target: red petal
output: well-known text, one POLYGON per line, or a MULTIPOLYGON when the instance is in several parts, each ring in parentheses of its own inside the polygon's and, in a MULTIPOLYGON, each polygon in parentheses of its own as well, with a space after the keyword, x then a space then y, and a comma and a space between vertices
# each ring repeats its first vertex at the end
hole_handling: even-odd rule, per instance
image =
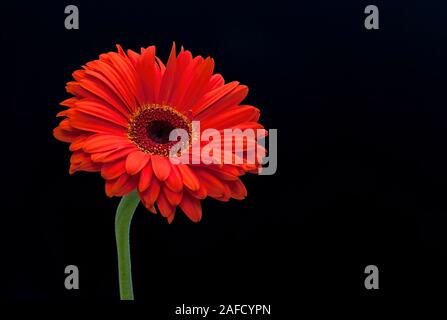
POLYGON ((183 47, 177 58, 176 73, 173 85, 175 89, 172 93, 168 102, 171 105, 178 107, 180 101, 183 97, 185 93, 185 86, 182 85, 183 82, 188 81, 187 79, 190 73, 189 71, 189 67, 192 61, 192 54, 188 51, 184 51, 183 47))
POLYGON ((208 92, 213 90, 224 85, 224 80, 221 74, 214 74, 211 78, 208 84, 208 86, 206 90, 206 92, 208 92))
MULTIPOLYGON (((134 103, 136 98, 141 104, 142 100, 140 100, 141 96, 138 95, 137 82, 137 77, 135 69, 132 64, 126 56, 123 51, 119 54, 112 52, 100 58, 114 68, 115 71, 120 80, 119 82, 123 84, 125 92, 127 99, 134 103)), ((129 106, 135 111, 136 104, 129 106)))
POLYGON ((160 192, 160 187, 161 189, 160 182, 155 178, 157 177, 153 177, 150 184, 149 188, 144 192, 144 198, 147 204, 152 205, 154 204, 158 197, 160 192))
MULTIPOLYGON (((180 103, 179 101, 179 106, 192 106, 202 97, 206 90, 214 69, 214 60, 211 58, 206 58, 201 64, 197 66, 196 70, 194 70, 194 76, 191 81, 184 97, 180 103)), ((184 108, 181 108, 180 111, 184 111, 184 108)))
POLYGON ((176 192, 166 187, 164 187, 163 190, 163 192, 166 197, 171 205, 176 206, 181 202, 182 196, 182 192, 176 192))
POLYGON ((233 129, 237 128, 243 130, 250 128, 251 129, 255 129, 257 130, 258 138, 262 135, 267 136, 269 131, 263 129, 265 128, 259 123, 255 122, 244 122, 233 126, 227 129, 233 129))
POLYGON ((234 90, 239 84, 239 82, 235 81, 234 81, 208 92, 194 105, 192 109, 194 113, 194 114, 198 114, 234 90))
POLYGON ((70 145, 69 150, 71 151, 75 151, 81 149, 82 149, 83 146, 85 142, 91 135, 89 134, 79 135, 75 140, 74 139, 70 145))
POLYGON ((160 90, 160 94, 158 100, 162 103, 166 103, 169 99, 173 88, 173 84, 175 80, 176 60, 176 51, 175 42, 173 44, 164 75, 161 81, 160 90))
POLYGON ((91 155, 92 161, 105 163, 117 160, 122 158, 127 157, 128 154, 132 152, 137 149, 134 147, 126 147, 126 148, 115 150, 106 151, 104 152, 94 153, 91 155))
POLYGON ((171 224, 175 216, 175 210, 174 213, 168 217, 167 218, 168 223, 171 224))
POLYGON ((101 166, 95 163, 90 163, 71 164, 70 166, 69 173, 72 174, 78 171, 95 172, 97 172, 101 170, 101 166))
POLYGON ((126 161, 126 170, 129 174, 134 175, 144 168, 150 159, 150 155, 143 152, 139 150, 136 150, 128 155, 126 161))
POLYGON ((191 195, 198 199, 202 199, 201 200, 206 198, 208 194, 207 193, 206 187, 205 184, 202 183, 199 189, 195 191, 190 191, 191 195))
POLYGON ((171 169, 171 164, 170 160, 166 157, 157 155, 153 155, 151 158, 152 166, 156 177, 161 181, 163 181, 167 179, 170 173, 171 169))
POLYGON ((97 86, 101 86, 101 90, 107 91, 111 99, 114 99, 118 103, 124 106, 127 110, 131 112, 135 109, 134 106, 136 105, 134 96, 126 86, 125 81, 121 80, 114 69, 108 64, 103 61, 95 60, 87 64, 86 72, 87 76, 86 78, 80 81, 81 85, 85 88, 95 85, 94 89, 98 90, 97 86))
POLYGON ((78 98, 74 97, 70 97, 72 98, 69 98, 61 102, 60 101, 60 105, 68 107, 73 107, 78 100, 78 98))
POLYGON ((208 117, 212 117, 217 114, 223 111, 229 107, 240 104, 244 100, 248 93, 248 87, 243 85, 239 85, 233 90, 227 94, 220 97, 219 100, 213 103, 204 109, 194 113, 198 120, 204 119, 208 117))
POLYGON ((94 78, 90 77, 90 79, 83 79, 76 84, 81 87, 77 87, 73 84, 71 88, 79 91, 75 92, 78 97, 99 99, 104 101, 112 106, 123 115, 125 116, 129 114, 129 110, 125 103, 110 89, 110 87, 101 82, 94 78), (82 88, 83 91, 79 89, 82 88))
POLYGON ((175 206, 171 205, 166 197, 163 193, 160 193, 160 194, 157 200, 157 206, 160 212, 163 217, 168 217, 175 213, 175 206))
POLYGON ((147 164, 142 170, 140 175, 140 179, 138 187, 139 191, 142 192, 148 188, 151 182, 151 181, 153 174, 153 170, 151 164, 147 164))
POLYGON ((238 180, 234 181, 228 181, 228 184, 231 190, 231 196, 236 199, 240 200, 244 199, 247 195, 247 191, 245 187, 245 186, 239 178, 238 180))
POLYGON ((93 99, 81 99, 76 103, 75 108, 78 111, 106 120, 127 128, 128 122, 128 118, 124 116, 120 113, 105 104, 93 99))
POLYGON ((202 216, 202 212, 200 200, 197 199, 193 197, 186 193, 185 193, 182 200, 180 204, 180 207, 183 211, 188 217, 190 219, 194 222, 196 222, 200 221, 202 216))
POLYGON ((82 163, 91 162, 91 159, 90 154, 86 153, 81 150, 75 152, 71 155, 70 162, 70 163, 74 164, 78 163, 82 163))
POLYGON ((182 176, 184 185, 188 187, 191 190, 195 191, 199 189, 200 188, 200 184, 198 179, 194 173, 190 168, 188 165, 182 164, 178 164, 177 167, 182 176))
POLYGON ((183 181, 182 176, 177 166, 178 165, 172 165, 171 163, 171 170, 169 175, 165 182, 168 187, 172 190, 178 192, 180 192, 183 188, 183 181))
POLYGON ((107 163, 102 166, 101 171, 101 175, 104 179, 111 180, 117 178, 126 172, 125 164, 125 160, 115 160, 117 161, 107 163))
POLYGON ((195 172, 200 181, 200 184, 204 186, 208 195, 212 197, 220 197, 224 194, 225 188, 222 182, 214 175, 210 172, 203 169, 195 168, 195 172))
POLYGON ((140 77, 140 84, 139 91, 144 97, 145 103, 153 103, 157 101, 161 82, 159 71, 155 61, 155 47, 151 46, 146 49, 141 55, 137 62, 136 67, 137 72, 140 77))
POLYGON ((239 175, 240 175, 238 170, 232 170, 234 169, 230 167, 232 166, 225 165, 220 168, 212 166, 208 166, 207 169, 211 171, 215 176, 219 178, 219 179, 232 181, 237 180, 239 175))
POLYGON ((90 153, 103 152, 122 149, 128 147, 132 147, 132 144, 127 137, 123 136, 110 135, 104 134, 94 134, 89 137, 84 143, 83 150, 90 153))
POLYGON ((241 123, 252 121, 254 119, 258 119, 260 114, 258 109, 254 107, 250 106, 237 106, 228 110, 220 113, 211 118, 201 119, 201 125, 203 129, 209 128, 222 129, 229 128, 237 125, 241 123))
POLYGON ((126 195, 131 192, 135 189, 137 184, 138 178, 137 176, 131 176, 125 173, 119 177, 114 184, 111 190, 114 195, 118 196, 122 196, 126 195))
MULTIPOLYGON (((80 135, 84 133, 83 131, 76 129, 72 128, 69 124, 69 121, 66 119, 61 122, 58 127, 57 127, 53 130, 53 134, 55 138, 61 141, 70 143, 76 140, 80 135)), ((88 134, 91 135, 91 133, 88 134)))
POLYGON ((108 134, 122 135, 126 134, 126 128, 120 125, 118 125, 108 120, 103 119, 95 116, 89 115, 72 108, 66 111, 70 113, 70 125, 75 128, 82 130, 99 133, 108 134))

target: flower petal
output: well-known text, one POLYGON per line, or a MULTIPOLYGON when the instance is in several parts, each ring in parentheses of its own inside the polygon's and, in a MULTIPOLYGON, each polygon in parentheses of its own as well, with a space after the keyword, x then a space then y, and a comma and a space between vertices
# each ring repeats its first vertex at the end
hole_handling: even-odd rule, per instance
POLYGON ((214 74, 211 78, 208 84, 208 86, 206 92, 208 92, 220 87, 224 85, 225 83, 224 79, 221 74, 214 74))
POLYGON ((173 191, 167 187, 163 187, 163 192, 167 199, 171 205, 176 206, 181 202, 182 196, 182 192, 177 192, 173 191))
POLYGON ((78 111, 74 108, 70 109, 66 111, 71 113, 69 115, 70 124, 73 128, 98 133, 108 134, 123 135, 126 133, 126 128, 120 125, 115 124, 109 120, 104 119, 94 116, 78 111))
POLYGON ((131 176, 125 173, 119 177, 112 188, 112 193, 117 196, 122 196, 126 195, 131 192, 135 189, 137 185, 138 177, 136 176, 131 176))
POLYGON ((193 107, 192 110, 194 114, 198 114, 210 106, 215 103, 234 90, 239 84, 239 82, 235 81, 233 81, 206 93, 193 107))
POLYGON ((229 109, 213 117, 206 118, 201 120, 201 125, 203 129, 210 128, 220 129, 224 129, 232 127, 245 122, 249 122, 259 117, 259 111, 257 108, 250 106, 238 106, 229 109))
POLYGON ((126 147, 131 147, 132 144, 127 137, 123 136, 112 135, 104 134, 94 134, 89 137, 85 142, 83 146, 83 150, 90 153, 103 152, 114 150, 122 149, 126 147))
POLYGON ((176 207, 170 204, 166 196, 162 193, 161 192, 157 200, 157 206, 162 216, 167 218, 173 214, 174 214, 175 210, 176 207))
POLYGON ((150 155, 139 150, 137 150, 128 154, 126 161, 126 170, 130 175, 134 175, 144 168, 150 159, 150 155))
POLYGON ((200 188, 200 184, 198 179, 194 173, 190 168, 188 165, 182 164, 178 164, 177 167, 182 176, 184 185, 190 189, 191 190, 195 191, 199 189, 200 188))
POLYGON ((228 181, 228 184, 230 188, 231 192, 231 197, 239 200, 243 200, 247 195, 247 191, 245 187, 245 186, 239 178, 238 180, 234 181, 228 181))
POLYGON ((138 186, 138 190, 141 192, 142 192, 147 189, 150 185, 152 178, 153 174, 153 170, 151 164, 146 164, 146 166, 141 170, 140 179, 138 186))
POLYGON ((149 187, 144 193, 144 198, 147 204, 153 205, 157 199, 160 193, 161 186, 159 181, 158 180, 155 176, 153 176, 149 187))
POLYGON ((167 179, 170 173, 171 169, 171 164, 170 160, 166 157, 157 155, 152 155, 151 160, 152 166, 156 177, 161 181, 163 181, 167 179))
POLYGON ((144 98, 144 103, 154 103, 157 101, 158 97, 161 80, 160 72, 155 61, 155 47, 151 46, 144 50, 139 58, 135 67, 137 72, 139 76, 140 82, 139 91, 144 98))
POLYGON ((92 153, 91 157, 93 162, 100 162, 105 163, 117 160, 122 158, 127 157, 128 154, 136 150, 136 148, 134 147, 128 147, 120 149, 106 151, 104 152, 92 153))
POLYGON ((182 176, 177 166, 178 165, 172 165, 171 163, 171 170, 169 175, 165 182, 166 184, 172 191, 179 192, 183 189, 183 181, 182 176))
POLYGON ((171 51, 166 68, 162 78, 160 87, 159 98, 158 98, 161 103, 165 103, 169 100, 173 87, 175 79, 176 61, 177 60, 176 53, 176 47, 174 42, 171 51))
POLYGON ((185 111, 184 106, 193 106, 204 94, 212 75, 214 68, 214 60, 211 58, 207 58, 197 66, 194 71, 194 74, 190 82, 185 94, 183 98, 178 105, 184 108, 178 109, 181 111, 185 111))
POLYGON ((204 186, 208 195, 212 197, 221 197, 225 192, 225 188, 222 182, 214 175, 210 172, 202 168, 201 169, 197 168, 196 167, 195 172, 195 173, 200 181, 200 184, 204 186))
POLYGON ((212 117, 217 114, 223 111, 229 107, 240 104, 244 100, 248 93, 248 87, 243 85, 238 85, 234 90, 222 96, 218 100, 207 107, 198 111, 194 112, 195 117, 199 120, 204 119, 208 117, 212 117))
POLYGON ((127 128, 128 122, 128 118, 124 116, 118 112, 97 100, 91 99, 82 99, 77 102, 75 106, 72 110, 76 110, 98 118, 112 122, 123 127, 127 128))
POLYGON ((197 199, 191 196, 187 193, 185 193, 182 200, 180 204, 180 207, 183 211, 188 217, 190 219, 194 222, 198 222, 201 220, 202 214, 201 204, 200 200, 197 199))
POLYGON ((155 214, 157 213, 157 212, 153 204, 150 204, 146 202, 145 198, 145 194, 139 191, 139 193, 138 191, 139 197, 142 203, 145 207, 147 209, 151 212, 155 214))
POLYGON ((109 162, 107 163, 102 166, 101 171, 101 175, 104 179, 111 180, 117 178, 126 172, 125 164, 125 160, 115 160, 117 161, 109 162))

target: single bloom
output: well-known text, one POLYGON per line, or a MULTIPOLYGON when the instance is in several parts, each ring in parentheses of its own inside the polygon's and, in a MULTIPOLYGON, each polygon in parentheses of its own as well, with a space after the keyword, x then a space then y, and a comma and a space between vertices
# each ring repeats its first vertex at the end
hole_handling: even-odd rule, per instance
MULTIPOLYGON (((92 61, 73 73, 74 81, 68 82, 65 90, 73 96, 60 103, 67 108, 57 115, 64 118, 54 130, 54 137, 71 145, 70 174, 79 171, 100 172, 105 181, 105 191, 108 196, 124 196, 137 189, 141 201, 147 209, 154 213, 158 212, 171 223, 178 206, 195 223, 202 217, 201 201, 208 196, 221 201, 227 201, 231 198, 244 199, 248 192, 239 177, 248 172, 256 173, 260 163, 224 164, 196 164, 174 163, 169 159, 169 149, 177 142, 169 140, 169 133, 175 128, 185 129, 192 141, 181 152, 193 155, 192 121, 200 121, 200 132, 212 127, 222 133, 224 129, 264 129, 258 122, 260 111, 253 106, 241 104, 247 95, 248 87, 236 81, 226 83, 221 75, 214 72, 214 62, 212 58, 195 57, 182 47, 178 55, 174 43, 166 66, 156 55, 156 46, 141 49, 140 54, 129 49, 126 54, 118 44, 117 51, 100 55, 98 60, 92 61)), ((228 154, 222 149, 222 157, 235 157, 234 152, 228 154)))

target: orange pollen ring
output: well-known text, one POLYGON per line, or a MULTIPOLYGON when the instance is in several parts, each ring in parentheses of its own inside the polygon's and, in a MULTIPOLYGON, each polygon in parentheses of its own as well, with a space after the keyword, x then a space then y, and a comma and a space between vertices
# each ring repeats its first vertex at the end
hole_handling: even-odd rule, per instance
POLYGON ((150 104, 142 106, 130 117, 127 134, 129 139, 143 152, 150 154, 159 155, 169 157, 171 147, 178 143, 178 141, 169 141, 169 135, 173 129, 185 129, 189 136, 189 142, 182 146, 181 150, 188 148, 191 142, 192 128, 192 123, 186 116, 172 107, 165 105, 150 104))

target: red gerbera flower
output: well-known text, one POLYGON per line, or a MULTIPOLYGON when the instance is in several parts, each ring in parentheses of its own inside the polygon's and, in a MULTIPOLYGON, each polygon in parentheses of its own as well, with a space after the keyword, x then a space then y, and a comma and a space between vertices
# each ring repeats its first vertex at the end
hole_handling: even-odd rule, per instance
MULTIPOLYGON (((74 81, 68 82, 66 90, 74 96, 60 103, 69 108, 57 114, 66 118, 54 130, 54 137, 70 144, 71 157, 70 174, 79 171, 99 172, 106 181, 105 188, 107 196, 123 196, 137 189, 140 199, 147 209, 156 213, 155 205, 161 214, 171 223, 178 205, 191 220, 196 222, 201 219, 201 200, 208 196, 225 202, 231 198, 243 199, 247 192, 239 177, 246 172, 256 170, 259 165, 247 164, 174 164, 169 159, 169 150, 176 141, 169 141, 169 133, 176 128, 184 129, 191 135, 191 122, 199 119, 201 131, 211 127, 221 131, 228 128, 253 129, 263 128, 258 122, 260 113, 258 109, 252 106, 240 104, 248 94, 248 88, 237 81, 226 83, 220 74, 214 74, 214 62, 212 58, 193 57, 190 52, 182 48, 177 56, 174 44, 166 66, 156 55, 154 45, 142 50, 140 54, 128 49, 127 54, 118 46, 118 51, 100 55, 99 60, 92 61, 73 73, 74 81)), ((187 145, 186 152, 191 152, 191 145, 187 145)))

